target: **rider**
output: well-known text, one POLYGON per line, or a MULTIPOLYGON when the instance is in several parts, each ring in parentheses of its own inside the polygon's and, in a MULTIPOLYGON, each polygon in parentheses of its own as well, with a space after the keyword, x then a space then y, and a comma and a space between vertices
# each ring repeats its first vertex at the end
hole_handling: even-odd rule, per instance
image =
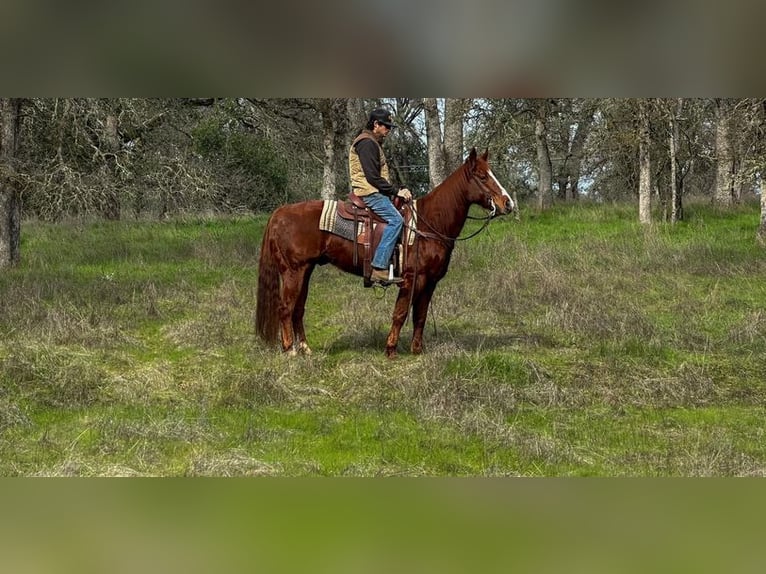
POLYGON ((381 144, 394 125, 390 111, 378 107, 370 113, 366 126, 352 143, 349 152, 349 165, 351 185, 353 193, 361 198, 367 206, 384 220, 387 224, 373 258, 371 280, 383 284, 400 283, 404 280, 400 277, 389 278, 388 267, 398 238, 402 231, 403 219, 390 200, 395 194, 408 202, 413 197, 407 188, 403 187, 397 191, 390 182, 388 165, 381 144))

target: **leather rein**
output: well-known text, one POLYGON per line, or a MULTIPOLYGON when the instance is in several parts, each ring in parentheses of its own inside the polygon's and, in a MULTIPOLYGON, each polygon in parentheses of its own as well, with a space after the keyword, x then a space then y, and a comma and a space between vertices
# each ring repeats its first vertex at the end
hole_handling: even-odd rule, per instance
MULTIPOLYGON (((450 237, 438 231, 426 220, 418 213, 413 202, 410 207, 417 218, 417 223, 421 222, 428 227, 431 231, 421 231, 408 224, 408 228, 415 234, 415 243, 419 237, 426 239, 434 239, 442 242, 448 247, 453 247, 456 241, 462 241, 470 239, 476 236, 485 230, 498 211, 493 201, 491 204, 491 210, 487 210, 488 214, 484 217, 474 217, 467 214, 467 219, 480 220, 484 222, 480 229, 467 236, 461 237, 450 237)), ((418 274, 419 268, 419 251, 415 244, 415 256, 413 282, 410 291, 408 310, 412 308, 415 289, 414 284, 418 274)), ((480 186, 487 196, 491 198, 491 192, 483 182, 477 180, 480 186)), ((406 321, 409 320, 411 313, 408 312, 406 321)))
MULTIPOLYGON (((430 230, 430 232, 422 231, 408 226, 411 231, 418 237, 422 237, 428 239, 435 239, 443 242, 450 246, 457 241, 464 241, 472 238, 478 235, 486 229, 490 222, 495 216, 497 212, 497 206, 492 201, 490 210, 487 210, 487 215, 483 217, 476 217, 469 215, 466 216, 467 219, 483 221, 484 222, 481 228, 467 236, 459 237, 450 237, 438 231, 415 210, 414 203, 411 207, 417 218, 418 222, 423 222, 430 230)), ((488 187, 474 176, 472 176, 477 182, 487 196, 491 199, 491 193, 488 187)))

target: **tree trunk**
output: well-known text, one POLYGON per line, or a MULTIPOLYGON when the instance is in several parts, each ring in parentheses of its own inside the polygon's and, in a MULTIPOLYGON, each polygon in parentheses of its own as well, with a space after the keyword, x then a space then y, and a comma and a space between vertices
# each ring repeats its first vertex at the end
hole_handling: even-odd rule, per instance
POLYGON ((335 166, 336 162, 335 151, 335 138, 336 126, 334 116, 332 112, 332 99, 323 99, 320 103, 320 108, 322 120, 322 131, 323 169, 321 195, 322 200, 330 200, 335 199, 336 193, 336 175, 335 166))
POLYGON ((350 98, 346 100, 346 113, 349 120, 350 126, 349 134, 352 136, 347 143, 346 148, 348 148, 356 134, 352 131, 359 126, 364 126, 367 120, 367 115, 363 98, 350 98))
POLYGON ((443 144, 445 163, 445 177, 454 171, 463 163, 464 147, 463 136, 463 127, 464 119, 467 109, 468 100, 463 98, 447 98, 445 101, 445 111, 444 140, 443 144))
POLYGON ((441 122, 439 116, 439 107, 436 98, 423 98, 423 106, 425 111, 430 183, 432 188, 440 184, 451 173, 463 163, 463 123, 470 100, 462 98, 445 98, 444 103, 444 130, 442 131, 441 122))
POLYGON ((103 208, 103 214, 106 219, 115 221, 120 219, 121 215, 121 204, 118 192, 117 154, 119 151, 120 145, 118 131, 118 116, 116 112, 110 111, 106 117, 104 133, 104 141, 105 145, 104 156, 107 174, 106 181, 108 182, 106 191, 106 195, 103 208))
POLYGON ((339 189, 345 189, 339 180, 345 179, 341 174, 346 174, 345 153, 351 142, 349 138, 350 126, 350 114, 351 108, 348 101, 344 98, 331 98, 319 100, 319 108, 321 113, 323 134, 322 138, 323 144, 323 171, 321 195, 322 199, 327 200, 337 199, 339 189))
POLYGON ((443 152, 441 123, 440 123, 438 106, 436 98, 423 98, 425 114, 429 170, 430 187, 433 188, 440 184, 447 177, 445 159, 443 152))
POLYGON ((16 179, 15 160, 19 142, 21 99, 0 99, 0 268, 4 268, 18 263, 20 259, 20 195, 16 179))
POLYGON ((732 165, 732 188, 731 193, 733 202, 737 203, 741 202, 742 195, 745 179, 742 175, 742 163, 741 158, 739 155, 739 150, 733 154, 732 165))
POLYGON ((760 183, 760 224, 757 231, 756 238, 759 244, 766 247, 766 183, 762 176, 760 183))
POLYGON ((579 182, 584 151, 584 147, 593 124, 596 104, 591 102, 586 102, 580 116, 572 142, 568 164, 569 166, 569 185, 566 190, 564 198, 568 201, 577 200, 579 195, 579 182))
POLYGON ((721 206, 731 206, 733 198, 733 187, 734 163, 732 151, 730 127, 729 123, 728 104, 724 99, 716 98, 715 103, 715 112, 716 130, 715 134, 716 162, 716 185, 713 199, 715 204, 721 206))
POLYGON ((670 168, 670 182, 671 208, 670 221, 673 224, 683 219, 682 194, 681 194, 678 159, 679 131, 678 121, 682 114, 684 101, 683 98, 678 98, 676 108, 670 111, 669 140, 670 168))
POLYGON ((539 100, 535 122, 535 134, 537 151, 538 171, 538 194, 539 208, 544 209, 550 204, 552 192, 552 167, 547 138, 547 118, 548 104, 547 100, 539 100))
POLYGON ((650 128, 649 105, 647 101, 641 100, 639 103, 639 221, 643 224, 651 224, 651 171, 650 148, 651 143, 650 138, 650 128))

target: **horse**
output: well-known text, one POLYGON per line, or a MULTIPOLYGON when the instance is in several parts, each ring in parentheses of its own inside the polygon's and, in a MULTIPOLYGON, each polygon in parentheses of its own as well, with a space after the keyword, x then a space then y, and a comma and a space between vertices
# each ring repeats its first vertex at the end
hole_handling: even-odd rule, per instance
MULTIPOLYGON (((488 160, 488 149, 480 157, 474 147, 463 163, 440 184, 416 202, 416 224, 414 244, 410 248, 402 269, 402 278, 393 313, 392 324, 386 342, 385 355, 395 359, 401 330, 412 306, 413 332, 410 349, 413 354, 423 353, 423 334, 428 309, 436 286, 447 272, 453 248, 469 216, 469 209, 474 203, 489 211, 485 225, 494 217, 511 213, 515 208, 514 201, 492 172, 488 160)), ((354 242, 319 229, 319 221, 323 207, 323 200, 310 200, 281 206, 273 212, 266 225, 260 252, 256 318, 256 332, 267 343, 276 344, 281 332, 281 346, 283 351, 292 355, 312 353, 306 339, 303 321, 310 279, 315 266, 330 263, 345 272, 361 276, 363 272, 361 257, 354 257, 354 242)))

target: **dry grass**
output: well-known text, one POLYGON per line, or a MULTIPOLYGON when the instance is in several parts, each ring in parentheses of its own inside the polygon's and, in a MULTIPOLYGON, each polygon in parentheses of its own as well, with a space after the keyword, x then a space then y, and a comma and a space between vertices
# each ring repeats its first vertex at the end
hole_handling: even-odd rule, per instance
POLYGON ((187 472, 187 476, 206 476, 223 477, 246 476, 250 477, 259 476, 277 476, 281 474, 278 467, 255 459, 239 449, 235 449, 225 453, 202 453, 192 457, 190 467, 187 472))
POLYGON ((766 465, 762 425, 766 375, 760 358, 766 350, 762 254, 740 244, 738 221, 706 219, 705 228, 641 229, 619 211, 596 207, 531 215, 521 222, 499 221, 490 233, 456 247, 450 271, 435 293, 422 357, 408 354, 411 324, 405 325, 398 361, 387 361, 382 353, 395 295, 362 288, 360 281, 327 266, 316 270, 305 318, 313 356, 290 359, 254 339, 255 263, 261 221, 183 222, 167 227, 131 225, 101 228, 31 227, 27 265, 0 278, 0 474, 53 476, 271 476, 316 475, 371 476, 479 475, 486 476, 610 475, 761 476, 766 465), (64 254, 56 247, 65 240, 73 247, 64 254))

